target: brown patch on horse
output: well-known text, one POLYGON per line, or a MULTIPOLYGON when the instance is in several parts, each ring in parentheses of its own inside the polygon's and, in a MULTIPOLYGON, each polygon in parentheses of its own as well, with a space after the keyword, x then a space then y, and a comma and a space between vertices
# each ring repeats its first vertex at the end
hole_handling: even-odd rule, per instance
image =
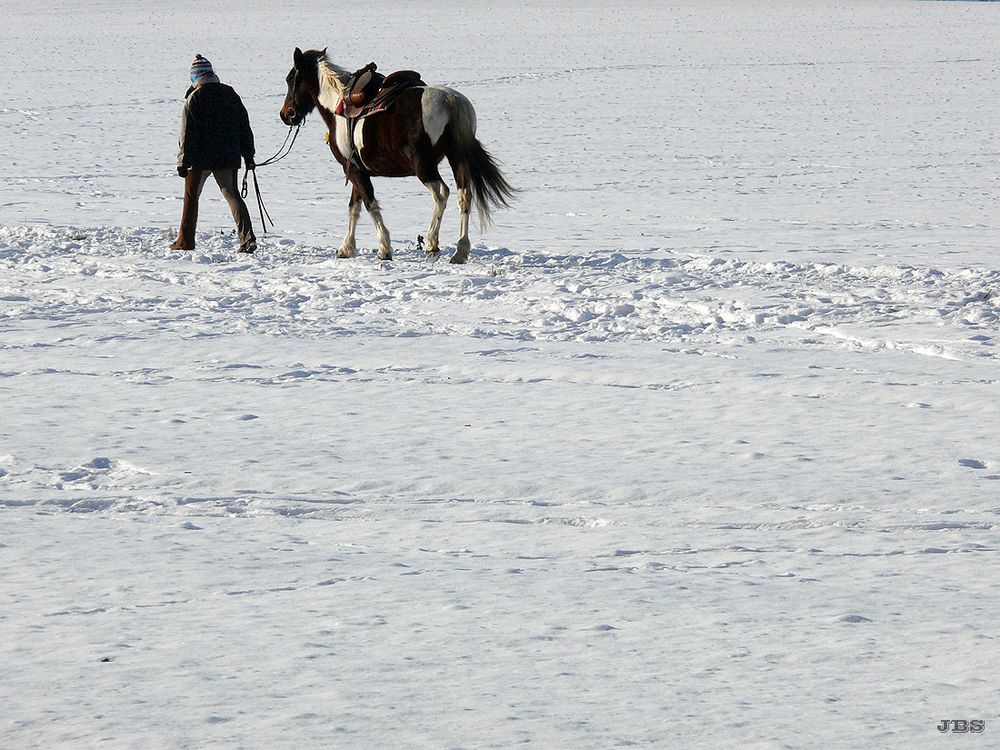
POLYGON ((362 163, 372 176, 398 177, 417 176, 424 182, 434 178, 433 173, 446 154, 445 137, 440 138, 438 144, 432 144, 423 127, 422 108, 421 102, 424 88, 412 88, 402 93, 390 109, 364 118, 355 126, 361 129, 361 147, 359 155, 362 163))

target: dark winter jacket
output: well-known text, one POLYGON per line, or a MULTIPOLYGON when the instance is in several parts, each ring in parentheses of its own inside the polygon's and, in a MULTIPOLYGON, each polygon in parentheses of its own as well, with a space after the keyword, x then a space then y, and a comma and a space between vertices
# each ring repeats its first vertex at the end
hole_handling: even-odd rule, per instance
POLYGON ((178 167, 209 170, 220 169, 240 169, 241 157, 251 163, 255 153, 253 136, 247 112, 239 96, 232 87, 219 82, 217 78, 213 77, 207 81, 199 83, 188 90, 182 117, 179 144, 178 167))

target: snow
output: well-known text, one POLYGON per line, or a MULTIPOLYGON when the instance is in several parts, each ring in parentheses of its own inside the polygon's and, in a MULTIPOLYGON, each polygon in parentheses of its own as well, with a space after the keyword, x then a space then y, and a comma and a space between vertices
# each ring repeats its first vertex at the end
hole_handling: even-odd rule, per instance
MULTIPOLYGON (((1000 286, 996 244, 995 4, 943 2, 556 4, 513 9, 475 2, 459 13, 431 4, 384 1, 377 29, 271 1, 240 8, 239 33, 230 33, 235 5, 80 2, 60 13, 33 1, 5 11, 0 60, 12 76, 0 122, 0 470, 0 747, 226 747, 938 747, 942 719, 987 720, 980 747, 997 720, 997 551, 1000 286), (206 189, 198 249, 180 254, 167 249, 181 206, 173 159, 179 104, 193 52, 205 54, 246 100, 263 158, 285 137, 277 117, 292 49, 327 46, 345 67, 412 68, 466 93, 478 109, 480 137, 524 194, 475 245, 469 266, 427 262, 414 241, 431 216, 431 200, 417 181, 376 181, 396 258, 377 262, 372 224, 362 216, 357 259, 335 259, 346 221, 346 193, 313 117, 289 158, 259 173, 276 227, 253 258, 238 256, 223 200, 206 189)), ((441 238, 454 246, 458 210, 451 201, 441 238)))

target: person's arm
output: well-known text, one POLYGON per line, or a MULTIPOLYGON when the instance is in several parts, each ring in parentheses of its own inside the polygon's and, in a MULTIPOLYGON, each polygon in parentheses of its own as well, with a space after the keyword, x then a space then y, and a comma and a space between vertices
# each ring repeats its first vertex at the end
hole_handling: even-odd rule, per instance
POLYGON ((240 149, 246 165, 248 169, 253 169, 255 165, 254 159, 255 155, 254 136, 250 125, 248 113, 241 99, 239 102, 239 110, 241 122, 240 131, 240 149))
POLYGON ((179 138, 179 149, 177 159, 177 171, 180 176, 185 177, 191 165, 188 160, 188 150, 187 145, 188 125, 191 117, 190 104, 189 99, 185 104, 182 114, 179 138))

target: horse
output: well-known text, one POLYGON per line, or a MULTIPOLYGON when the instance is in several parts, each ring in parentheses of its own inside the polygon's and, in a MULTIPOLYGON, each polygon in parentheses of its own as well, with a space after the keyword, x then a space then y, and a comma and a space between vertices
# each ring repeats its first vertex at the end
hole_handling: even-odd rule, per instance
POLYGON ((330 62, 325 49, 304 51, 294 49, 293 66, 286 77, 287 93, 279 117, 287 126, 299 126, 315 108, 327 125, 329 146, 352 188, 349 202, 347 232, 336 256, 348 259, 356 254, 355 231, 362 203, 374 222, 379 244, 378 258, 388 261, 392 256, 390 240, 372 184, 372 177, 417 177, 430 192, 435 205, 423 248, 430 259, 438 257, 440 226, 450 192, 437 167, 447 157, 456 183, 460 213, 460 234, 451 263, 466 263, 472 247, 468 236, 470 210, 475 201, 482 228, 491 223, 491 210, 508 206, 516 192, 501 172, 496 161, 476 138, 477 115, 470 101, 460 92, 446 86, 426 85, 421 81, 402 91, 387 110, 351 120, 337 112, 352 81, 352 73, 330 62))

